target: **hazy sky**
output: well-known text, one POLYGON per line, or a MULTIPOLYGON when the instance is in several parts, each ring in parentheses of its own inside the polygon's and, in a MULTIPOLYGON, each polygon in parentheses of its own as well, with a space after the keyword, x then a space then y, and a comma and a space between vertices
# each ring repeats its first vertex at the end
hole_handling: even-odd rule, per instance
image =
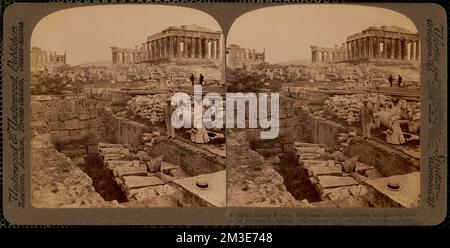
POLYGON ((370 26, 395 25, 417 33, 417 29, 409 18, 397 12, 381 8, 360 6, 330 5, 305 5, 301 6, 295 5, 288 6, 270 7, 247 13, 237 19, 233 24, 229 32, 227 39, 227 44, 235 43, 243 47, 250 48, 254 48, 258 51, 266 50, 266 61, 274 63, 293 60, 306 59, 310 59, 311 55, 311 51, 309 46, 314 45, 329 47, 339 46, 346 40, 347 36, 361 31, 370 26))
POLYGON ((147 5, 111 5, 105 6, 77 7, 53 13, 42 19, 36 26, 32 34, 31 45, 60 54, 67 50, 67 63, 74 65, 91 62, 111 60, 111 46, 126 47, 133 47, 146 41, 148 35, 157 33, 170 26, 177 26, 193 24, 197 24, 215 31, 221 31, 220 27, 216 21, 206 13, 193 9, 180 7, 147 5))

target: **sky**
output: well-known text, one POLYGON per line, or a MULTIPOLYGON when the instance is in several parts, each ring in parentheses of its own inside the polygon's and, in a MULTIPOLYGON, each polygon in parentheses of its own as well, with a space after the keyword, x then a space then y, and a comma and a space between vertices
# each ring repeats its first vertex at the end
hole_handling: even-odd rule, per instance
POLYGON ((51 14, 42 19, 36 26, 32 33, 31 46, 63 54, 65 50, 67 54, 67 63, 73 65, 101 61, 111 61, 111 47, 133 47, 146 41, 147 36, 157 33, 170 26, 177 26, 195 24, 217 31, 221 31, 219 24, 206 13, 193 9, 181 7, 149 5, 110 5, 102 6, 78 7, 59 11, 51 14))
POLYGON ((330 47, 339 46, 346 40, 347 36, 361 31, 371 26, 395 25, 404 28, 413 32, 417 32, 417 28, 409 18, 397 12, 381 8, 351 5, 290 5, 264 8, 247 13, 238 18, 231 27, 227 39, 227 45, 234 43, 246 48, 254 48, 258 52, 266 50, 266 62, 275 63, 296 60, 311 59, 310 45, 315 45, 323 47, 330 47))

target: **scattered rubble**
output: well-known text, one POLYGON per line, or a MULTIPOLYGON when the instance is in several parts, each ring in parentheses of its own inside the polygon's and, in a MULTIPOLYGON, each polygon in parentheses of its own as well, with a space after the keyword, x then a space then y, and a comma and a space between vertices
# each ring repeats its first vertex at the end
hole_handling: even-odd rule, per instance
POLYGON ((350 197, 362 197, 367 191, 366 186, 362 184, 355 178, 351 172, 355 171, 362 174, 367 170, 374 170, 374 168, 368 165, 358 162, 357 161, 357 156, 346 160, 344 155, 338 152, 331 154, 324 153, 326 149, 317 144, 311 143, 295 142, 295 147, 300 167, 307 170, 310 182, 316 187, 316 190, 320 193, 322 201, 327 200, 335 201, 350 197), (307 160, 305 158, 305 154, 308 154, 307 160))
POLYGON ((173 180, 171 172, 180 168, 177 166, 163 161, 163 156, 152 159, 148 155, 144 155, 140 151, 136 155, 131 153, 129 148, 124 145, 118 144, 98 143, 99 156, 105 167, 106 167, 112 171, 116 182, 118 184, 129 201, 135 200, 140 201, 150 199, 154 197, 170 195, 177 191, 167 183, 173 180))
POLYGON ((155 95, 150 95, 136 96, 131 99, 127 102, 127 110, 131 115, 150 122, 152 125, 164 122, 164 109, 166 105, 166 99, 170 96, 167 94, 153 94, 155 95))

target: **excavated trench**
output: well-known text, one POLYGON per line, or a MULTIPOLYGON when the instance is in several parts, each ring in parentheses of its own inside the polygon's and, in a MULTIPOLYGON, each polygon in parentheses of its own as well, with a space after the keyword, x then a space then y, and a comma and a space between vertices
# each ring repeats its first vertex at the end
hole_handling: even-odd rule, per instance
POLYGON ((125 195, 119 186, 114 179, 113 173, 104 166, 100 158, 98 153, 94 154, 89 154, 85 156, 85 163, 79 164, 79 167, 92 179, 95 190, 97 192, 107 201, 117 200, 120 203, 128 201, 125 195))
MULTIPOLYGON (((197 176, 203 174, 213 173, 224 169, 224 162, 218 161, 213 158, 212 154, 205 150, 202 154, 195 154, 201 149, 189 143, 189 132, 179 132, 180 135, 177 140, 167 140, 154 145, 145 151, 138 147, 130 148, 134 157, 137 152, 143 152, 154 158, 163 155, 168 162, 180 168, 176 171, 165 174, 174 178, 188 178, 197 176)), ((66 142, 54 142, 56 149, 71 159, 73 163, 92 179, 92 185, 97 193, 106 201, 115 201, 126 205, 135 201, 129 199, 121 186, 117 181, 117 177, 110 168, 106 167, 102 157, 99 152, 91 153, 88 152, 88 147, 93 145, 86 139, 79 139, 81 140, 66 142)), ((169 182, 169 185, 177 192, 172 195, 158 198, 153 204, 157 207, 192 207, 209 205, 188 190, 177 186, 169 182)), ((208 146, 212 147, 217 147, 225 144, 225 140, 221 133, 209 132, 209 135, 212 139, 208 146)))
POLYGON ((262 147, 264 147, 268 150, 278 150, 272 148, 281 146, 281 144, 277 142, 270 141, 265 143, 261 141, 258 142, 250 142, 250 148, 256 151, 272 164, 273 168, 283 177, 285 186, 287 191, 297 200, 303 200, 305 199, 309 202, 313 202, 320 201, 320 196, 315 187, 311 183, 308 177, 307 171, 303 169, 298 166, 298 162, 296 156, 294 152, 285 152, 281 151, 273 153, 269 151, 266 152, 262 147), (271 161, 270 157, 277 156, 279 157, 279 161, 271 161))
POLYGON ((307 171, 299 167, 295 154, 292 152, 288 153, 285 153, 280 156, 281 165, 278 170, 277 170, 284 179, 286 188, 294 197, 295 199, 300 200, 306 199, 311 202, 321 201, 320 196, 316 190, 316 189, 311 183, 308 177, 307 171))

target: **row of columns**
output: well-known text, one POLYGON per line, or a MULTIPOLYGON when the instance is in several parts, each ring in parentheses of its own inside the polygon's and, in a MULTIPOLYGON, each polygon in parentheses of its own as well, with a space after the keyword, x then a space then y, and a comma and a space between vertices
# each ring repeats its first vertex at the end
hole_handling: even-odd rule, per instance
POLYGON ((340 61, 345 59, 345 53, 341 52, 333 52, 316 50, 314 51, 312 51, 312 62, 315 63, 327 62, 334 61, 340 61))
POLYGON ((136 62, 138 59, 139 55, 138 53, 128 52, 123 52, 117 51, 112 53, 112 58, 113 64, 128 63, 136 62))
POLYGON ((146 52, 147 51, 146 56, 148 60, 168 59, 173 58, 189 58, 212 59, 220 59, 221 48, 219 39, 202 38, 194 37, 172 36, 165 37, 147 42, 146 52))
POLYGON ((405 39, 384 37, 370 36, 371 37, 366 37, 349 41, 346 42, 346 46, 347 56, 349 60, 366 59, 380 58, 385 59, 392 59, 408 61, 418 61, 420 57, 420 45, 418 40, 409 40, 405 39))
POLYGON ((37 62, 57 62, 57 58, 56 54, 54 54, 50 52, 40 52, 36 54, 36 58, 37 62))
POLYGON ((256 52, 255 50, 245 49, 237 49, 235 52, 235 57, 239 59, 256 59, 256 52))

